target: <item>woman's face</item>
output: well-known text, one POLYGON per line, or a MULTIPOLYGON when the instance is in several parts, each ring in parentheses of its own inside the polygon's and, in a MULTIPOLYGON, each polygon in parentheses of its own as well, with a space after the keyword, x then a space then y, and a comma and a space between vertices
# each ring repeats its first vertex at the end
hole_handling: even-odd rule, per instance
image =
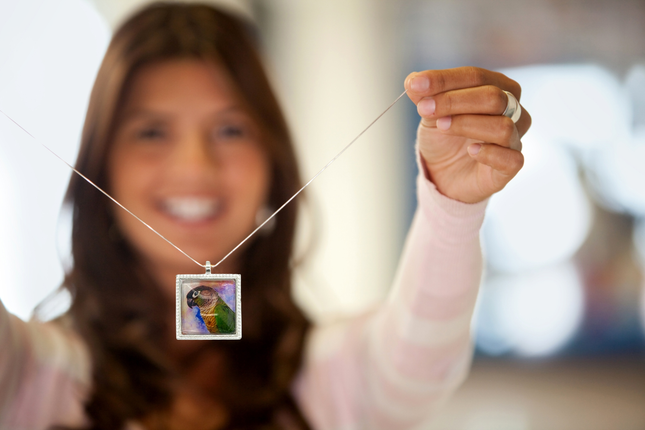
MULTIPOLYGON (((213 63, 186 59, 153 63, 142 68, 134 76, 125 99, 108 162, 109 188, 114 198, 184 251, 202 264, 208 260, 215 263, 243 239, 254 227, 256 213, 267 199, 270 177, 270 162, 261 142, 261 133, 257 124, 245 108, 234 84, 221 66, 213 63)), ((174 285, 174 274, 201 271, 196 265, 123 210, 114 206, 114 215, 120 231, 142 257, 145 264, 159 276, 166 275, 174 285)), ((219 267, 226 271, 237 270, 234 254, 219 267)))

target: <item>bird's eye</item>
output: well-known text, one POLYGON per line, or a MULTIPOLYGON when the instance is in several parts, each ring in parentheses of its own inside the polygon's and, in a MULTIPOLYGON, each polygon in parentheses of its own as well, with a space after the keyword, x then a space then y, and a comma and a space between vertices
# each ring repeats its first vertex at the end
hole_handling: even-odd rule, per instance
POLYGON ((196 298, 198 295, 199 294, 198 291, 193 291, 192 296, 192 298, 196 298))

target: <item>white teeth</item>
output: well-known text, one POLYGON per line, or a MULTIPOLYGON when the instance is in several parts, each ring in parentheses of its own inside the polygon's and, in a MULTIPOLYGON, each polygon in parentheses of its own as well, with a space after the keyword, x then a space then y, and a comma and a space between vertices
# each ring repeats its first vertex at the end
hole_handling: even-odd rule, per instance
POLYGON ((219 199, 192 197, 175 197, 163 200, 163 207, 166 212, 172 216, 181 220, 194 222, 211 218, 218 213, 221 205, 219 199))

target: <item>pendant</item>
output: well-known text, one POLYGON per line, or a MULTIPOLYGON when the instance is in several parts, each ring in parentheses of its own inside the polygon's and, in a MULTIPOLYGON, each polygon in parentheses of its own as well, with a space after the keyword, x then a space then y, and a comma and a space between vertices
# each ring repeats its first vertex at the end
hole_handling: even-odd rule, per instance
POLYGON ((206 273, 202 275, 189 274, 176 276, 176 335, 178 340, 207 340, 211 339, 222 340, 238 340, 242 338, 241 297, 241 274, 212 274, 210 262, 206 262, 206 273))

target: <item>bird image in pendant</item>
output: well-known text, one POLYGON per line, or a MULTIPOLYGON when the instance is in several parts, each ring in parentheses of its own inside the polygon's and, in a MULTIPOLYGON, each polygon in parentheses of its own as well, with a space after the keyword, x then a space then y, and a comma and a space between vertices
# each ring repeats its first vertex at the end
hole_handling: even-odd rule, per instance
POLYGON ((213 288, 201 285, 189 291, 186 296, 188 308, 198 307, 201 317, 209 332, 213 334, 224 334, 235 333, 235 314, 226 303, 213 288))

